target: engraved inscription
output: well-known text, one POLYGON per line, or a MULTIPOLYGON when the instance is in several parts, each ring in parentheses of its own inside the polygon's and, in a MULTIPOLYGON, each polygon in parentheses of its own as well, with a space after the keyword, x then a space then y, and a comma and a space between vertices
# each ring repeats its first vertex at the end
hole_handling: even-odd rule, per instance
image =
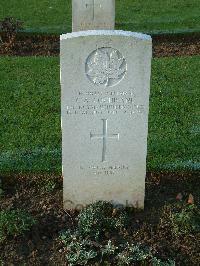
POLYGON ((108 48, 99 48, 91 53, 88 57, 86 61, 85 68, 86 74, 89 80, 94 84, 98 86, 102 85, 106 87, 111 87, 117 85, 124 77, 127 71, 127 64, 125 59, 119 51, 110 47, 106 47, 108 48))
POLYGON ((71 99, 70 103, 65 106, 65 108, 67 115, 101 115, 105 116, 110 115, 117 115, 121 114, 134 116, 145 113, 145 108, 143 104, 138 102, 137 97, 134 91, 135 90, 131 88, 124 91, 104 90, 90 91, 82 90, 74 93, 74 97, 71 99))
POLYGON ((110 176, 111 175, 115 175, 120 173, 124 173, 130 170, 130 167, 127 165, 122 164, 120 165, 106 165, 102 164, 100 165, 92 165, 86 166, 81 165, 80 168, 82 170, 91 171, 91 173, 97 176, 104 175, 110 176))
POLYGON ((107 139, 115 139, 119 140, 119 133, 115 134, 108 134, 108 123, 107 119, 102 119, 103 123, 103 134, 94 134, 90 133, 90 139, 99 139, 103 140, 102 157, 102 162, 105 162, 106 160, 106 155, 107 143, 107 139))
POLYGON ((79 26, 80 31, 81 29, 83 30, 87 27, 89 29, 95 29, 93 28, 98 29, 109 28, 111 25, 107 23, 103 22, 97 22, 99 23, 95 22, 94 23, 90 22, 87 22, 83 21, 85 22, 81 22, 79 26))

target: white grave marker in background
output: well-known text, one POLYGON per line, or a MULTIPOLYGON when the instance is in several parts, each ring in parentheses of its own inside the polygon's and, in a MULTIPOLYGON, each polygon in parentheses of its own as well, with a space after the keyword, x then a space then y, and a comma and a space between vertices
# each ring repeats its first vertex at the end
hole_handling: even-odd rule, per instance
POLYGON ((152 51, 151 37, 143 34, 119 31, 87 31, 61 35, 61 76, 62 98, 62 142, 64 189, 64 207, 68 209, 80 207, 99 200, 108 201, 129 206, 144 207, 144 202, 147 146, 148 118, 151 61, 152 51))
POLYGON ((114 29, 115 23, 115 0, 72 0, 72 30, 73 32, 78 31, 88 30, 101 29, 114 29))

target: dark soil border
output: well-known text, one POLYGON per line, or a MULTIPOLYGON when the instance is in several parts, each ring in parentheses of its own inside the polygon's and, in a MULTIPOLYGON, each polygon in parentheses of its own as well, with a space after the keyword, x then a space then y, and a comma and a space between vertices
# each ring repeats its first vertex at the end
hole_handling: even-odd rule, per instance
MULTIPOLYGON (((2 41, 0 44, 0 55, 23 56, 58 56, 60 52, 59 41, 59 35, 50 35, 40 34, 36 35, 32 34, 25 34, 19 33, 14 41, 10 44, 6 43, 5 39, 2 35, 2 41)), ((181 56, 185 56, 200 55, 200 33, 188 34, 163 34, 153 35, 153 57, 158 57, 181 56)))

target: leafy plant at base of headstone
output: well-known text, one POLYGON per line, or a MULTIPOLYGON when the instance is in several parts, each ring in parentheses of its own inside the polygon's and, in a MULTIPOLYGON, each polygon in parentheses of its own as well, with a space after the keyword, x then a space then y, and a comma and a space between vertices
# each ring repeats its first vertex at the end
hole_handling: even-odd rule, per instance
POLYGON ((153 255, 148 247, 141 245, 142 244, 132 243, 133 244, 126 243, 123 248, 123 251, 117 255, 117 264, 118 266, 129 265, 135 265, 136 262, 138 266, 138 262, 140 262, 140 265, 144 265, 161 266, 175 266, 175 262, 171 260, 165 261, 167 262, 162 261, 153 255))
POLYGON ((159 259, 155 257, 154 256, 151 260, 151 265, 154 266, 175 266, 176 264, 174 260, 169 260, 165 262, 160 260, 161 259, 159 259))
POLYGON ((159 266, 175 266, 175 262, 171 260, 165 262, 153 256, 149 248, 144 246, 140 244, 134 243, 130 244, 124 241, 117 243, 113 244, 111 240, 108 240, 107 243, 104 242, 100 244, 100 243, 92 241, 79 235, 78 231, 73 232, 70 230, 66 230, 68 231, 62 233, 60 238, 65 247, 67 252, 66 257, 67 261, 70 266, 81 265, 115 265, 119 266, 130 265, 146 265, 159 266))
POLYGON ((62 233, 60 237, 66 253, 66 258, 69 265, 95 265, 95 263, 98 265, 134 265, 135 262, 150 263, 154 266, 175 266, 167 262, 163 262, 152 254, 149 248, 133 241, 128 242, 125 234, 120 235, 129 223, 130 219, 127 212, 122 209, 115 209, 111 203, 99 201, 86 207, 86 208, 82 210, 78 216, 78 225, 75 231, 68 230, 62 233))
POLYGON ((100 238, 105 237, 106 234, 111 234, 116 231, 119 232, 124 229, 128 225, 129 221, 128 215, 126 214, 125 210, 118 210, 116 214, 115 215, 113 211, 114 209, 112 203, 100 201, 93 204, 89 205, 84 209, 82 210, 78 216, 78 232, 84 237, 88 237, 96 241, 97 240, 102 239, 100 238))
POLYGON ((113 245, 111 240, 110 240, 108 240, 108 242, 102 249, 102 256, 106 256, 104 255, 108 256, 113 255, 117 252, 115 251, 118 251, 118 246, 117 248, 114 244, 113 245))
POLYGON ((93 260, 98 254, 97 252, 97 248, 94 246, 93 242, 87 239, 83 239, 77 232, 72 233, 69 229, 68 231, 62 233, 60 238, 62 242, 67 248, 67 253, 66 258, 69 265, 88 265, 88 262, 93 260))
POLYGON ((4 241, 8 236, 18 236, 24 234, 25 232, 30 230, 30 229, 36 222, 30 215, 23 211, 18 209, 16 210, 1 210, 0 213, 0 243, 4 241))
POLYGON ((3 42, 5 46, 5 50, 7 51, 12 48, 15 42, 17 33, 18 32, 23 29, 23 22, 15 18, 11 17, 6 17, 4 20, 0 21, 0 31, 2 31, 1 36, 2 34, 2 42, 3 42))
POLYGON ((140 245, 131 244, 127 243, 124 248, 122 252, 117 255, 118 263, 119 266, 126 265, 132 265, 133 262, 140 262, 145 261, 150 258, 151 258, 151 254, 149 250, 150 249, 145 248, 140 245))

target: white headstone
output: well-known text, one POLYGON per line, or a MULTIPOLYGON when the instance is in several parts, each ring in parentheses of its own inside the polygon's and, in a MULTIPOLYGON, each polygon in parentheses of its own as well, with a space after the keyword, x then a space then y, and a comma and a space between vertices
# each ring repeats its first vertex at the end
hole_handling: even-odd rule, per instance
POLYGON ((151 36, 136 33, 118 31, 87 31, 61 35, 61 76, 62 98, 62 146, 64 186, 64 207, 68 209, 78 208, 99 200, 108 201, 129 206, 144 207, 144 201, 146 166, 148 119, 151 62, 152 50, 151 36))
POLYGON ((72 30, 73 32, 78 31, 89 30, 102 29, 106 29, 110 30, 114 29, 115 23, 115 0, 72 0, 72 30))

